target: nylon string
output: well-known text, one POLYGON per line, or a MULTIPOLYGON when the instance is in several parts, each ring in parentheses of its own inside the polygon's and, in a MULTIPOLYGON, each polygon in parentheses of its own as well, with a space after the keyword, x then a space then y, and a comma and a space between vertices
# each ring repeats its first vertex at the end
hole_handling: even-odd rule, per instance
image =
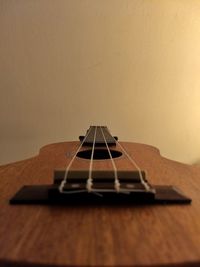
POLYGON ((139 177, 141 182, 144 186, 147 191, 151 190, 150 189, 149 185, 146 183, 142 175, 142 172, 140 168, 137 164, 135 160, 132 159, 132 158, 128 153, 118 141, 116 139, 116 142, 120 147, 125 154, 128 158, 130 161, 138 171, 139 173, 139 177))
POLYGON ((120 182, 119 182, 117 170, 116 165, 111 154, 110 149, 106 140, 105 136, 103 132, 102 127, 99 129, 101 129, 102 135, 104 139, 105 144, 107 148, 109 154, 109 158, 110 157, 113 168, 114 174, 115 184, 115 188, 118 193, 120 190, 120 182))
MULTIPOLYGON (((81 143, 72 159, 71 160, 66 168, 64 177, 59 187, 60 194, 61 193, 76 193, 85 191, 87 190, 81 189, 83 190, 77 190, 70 192, 68 192, 64 191, 64 187, 67 181, 69 170, 72 164, 81 148, 83 144, 87 138, 92 128, 90 128, 90 129, 81 143)), ((128 153, 118 141, 116 139, 116 142, 127 157, 133 165, 138 171, 140 180, 141 182, 144 186, 147 191, 151 190, 150 189, 149 185, 146 183, 142 175, 142 172, 140 168, 136 162, 128 153)), ((104 141, 106 145, 112 164, 114 173, 115 183, 115 189, 118 193, 120 190, 120 183, 118 178, 117 169, 106 140, 105 136, 103 132, 102 127, 100 127, 104 141)), ((87 185, 86 185, 88 193, 92 191, 92 170, 94 153, 96 137, 96 133, 97 127, 96 125, 95 130, 92 151, 90 161, 89 175, 87 181, 87 185)), ((99 191, 111 191, 107 189, 106 189, 102 189, 99 191)))
POLYGON ((87 181, 86 187, 89 193, 90 192, 92 191, 92 183, 93 185, 92 178, 92 173, 93 161, 94 153, 96 138, 97 127, 96 125, 95 130, 93 142, 92 151, 90 160, 89 173, 87 181))
MULTIPOLYGON (((65 184, 66 184, 69 171, 70 168, 77 155, 81 148, 83 144, 89 135, 89 132, 90 134, 92 128, 91 127, 88 131, 88 132, 78 148, 76 152, 69 163, 66 168, 65 173, 63 180, 62 180, 60 185, 59 188, 60 193, 71 193, 69 192, 65 192, 64 189, 65 184)), ((83 192, 81 191, 86 191, 84 190, 77 190, 75 191, 74 192, 74 193, 78 193, 79 191, 83 192)))

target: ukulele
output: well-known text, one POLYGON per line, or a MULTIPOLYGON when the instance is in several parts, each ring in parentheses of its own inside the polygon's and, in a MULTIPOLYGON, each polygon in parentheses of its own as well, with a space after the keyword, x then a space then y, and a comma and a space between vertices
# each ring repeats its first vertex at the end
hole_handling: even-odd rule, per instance
POLYGON ((200 167, 183 164, 162 157, 157 149, 151 146, 142 144, 118 141, 117 137, 113 137, 106 126, 91 126, 84 136, 80 136, 78 141, 50 144, 40 149, 39 155, 33 158, 0 167, 0 193, 0 266, 53 266, 57 267, 66 266, 200 266, 200 204, 199 191, 200 167))

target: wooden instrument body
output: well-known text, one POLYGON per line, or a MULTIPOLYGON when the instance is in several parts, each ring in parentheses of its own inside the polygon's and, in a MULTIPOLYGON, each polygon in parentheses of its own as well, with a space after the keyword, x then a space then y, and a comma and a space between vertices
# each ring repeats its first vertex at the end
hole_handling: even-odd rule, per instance
MULTIPOLYGON (((160 205, 152 206, 148 205, 136 206, 80 206, 52 206, 28 205, 13 206, 9 205, 9 200, 21 186, 33 184, 48 184, 52 183, 53 170, 58 169, 64 169, 79 146, 79 142, 65 142, 46 146, 41 149, 39 155, 34 158, 0 167, 0 260, 0 266, 39 266, 74 266, 160 266, 164 265, 175 266, 185 264, 193 264, 200 265, 200 199, 199 195, 200 189, 200 167, 183 164, 161 157, 159 152, 156 148, 146 145, 134 143, 120 142, 142 169, 147 171, 149 183, 156 184, 178 186, 185 194, 192 198, 192 205, 160 205)), ((88 169, 89 160, 77 158, 71 168, 78 169, 88 169)), ((128 169, 133 168, 123 155, 114 161, 119 168, 128 169)), ((110 160, 96 160, 94 164, 94 169, 111 169, 110 160)), ((119 150, 118 144, 114 149, 119 150)))

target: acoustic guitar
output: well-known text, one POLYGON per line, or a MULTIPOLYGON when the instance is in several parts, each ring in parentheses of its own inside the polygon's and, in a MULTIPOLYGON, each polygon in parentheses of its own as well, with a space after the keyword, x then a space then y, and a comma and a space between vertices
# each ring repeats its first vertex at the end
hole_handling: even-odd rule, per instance
POLYGON ((91 126, 84 136, 80 136, 78 141, 50 144, 40 149, 39 155, 33 158, 0 167, 0 266, 42 266, 46 267, 77 266, 200 266, 200 168, 197 164, 192 166, 169 160, 161 156, 158 149, 148 145, 118 141, 118 137, 112 136, 106 126, 91 126))

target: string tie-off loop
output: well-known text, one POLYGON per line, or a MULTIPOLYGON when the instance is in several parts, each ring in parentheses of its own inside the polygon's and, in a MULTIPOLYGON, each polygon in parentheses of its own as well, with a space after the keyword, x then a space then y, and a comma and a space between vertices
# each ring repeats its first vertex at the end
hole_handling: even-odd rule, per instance
POLYGON ((87 181, 86 188, 88 191, 89 192, 93 191, 92 190, 92 184, 93 186, 92 177, 92 173, 93 161, 94 155, 95 145, 96 139, 97 127, 96 125, 95 130, 94 136, 92 149, 91 156, 90 160, 89 173, 87 181))

